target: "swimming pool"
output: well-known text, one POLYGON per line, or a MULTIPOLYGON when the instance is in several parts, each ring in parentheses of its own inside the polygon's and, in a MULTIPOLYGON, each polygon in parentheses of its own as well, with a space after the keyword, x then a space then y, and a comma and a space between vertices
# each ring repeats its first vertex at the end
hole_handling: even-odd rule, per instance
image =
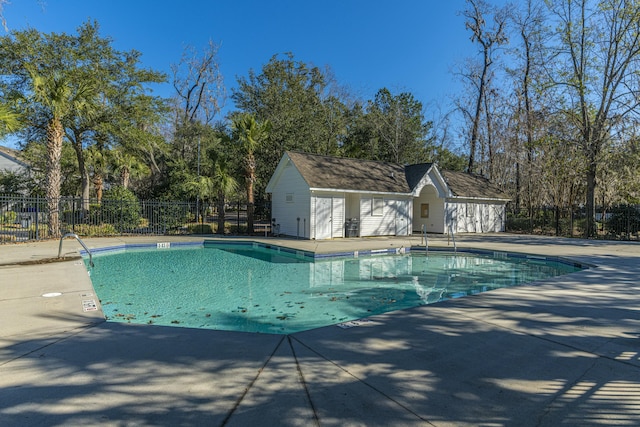
POLYGON ((95 267, 90 270, 91 278, 107 320, 133 323, 284 334, 335 324, 347 327, 351 321, 390 311, 403 309, 543 279, 580 270, 580 265, 540 257, 512 256, 505 253, 454 253, 437 251, 381 254, 374 251, 364 255, 318 258, 312 253, 251 243, 223 244, 206 242, 198 245, 139 247, 128 247, 96 254, 94 258, 95 267))

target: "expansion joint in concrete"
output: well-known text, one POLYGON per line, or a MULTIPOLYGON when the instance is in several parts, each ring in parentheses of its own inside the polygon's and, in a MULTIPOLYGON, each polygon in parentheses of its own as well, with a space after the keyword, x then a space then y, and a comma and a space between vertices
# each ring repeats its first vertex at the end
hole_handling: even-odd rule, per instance
POLYGON ((243 400, 247 394, 249 392, 273 357, 282 344, 284 340, 284 336, 283 336, 265 362, 258 371, 256 376, 244 390, 222 422, 221 427, 225 426, 228 423, 232 416, 238 408, 243 400))
POLYGON ((310 393, 301 368, 298 359, 295 349, 291 340, 291 336, 287 334, 287 339, 294 358, 299 379, 303 387, 310 406, 312 410, 313 414, 314 421, 316 426, 320 426, 319 418, 310 393))

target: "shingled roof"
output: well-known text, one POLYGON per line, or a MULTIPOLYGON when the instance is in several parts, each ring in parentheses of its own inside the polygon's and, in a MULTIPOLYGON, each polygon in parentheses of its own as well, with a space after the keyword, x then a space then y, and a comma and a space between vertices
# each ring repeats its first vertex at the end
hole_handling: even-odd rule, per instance
POLYGON ((441 174, 454 196, 462 197, 500 199, 505 200, 510 198, 487 179, 481 176, 462 172, 458 172, 447 170, 440 170, 441 174))
POLYGON ((396 164, 349 158, 341 158, 289 151, 287 154, 303 177, 310 188, 350 190, 368 192, 409 193, 410 189, 405 178, 404 166, 396 164))
POLYGON ((24 167, 28 167, 28 163, 22 156, 21 152, 17 150, 4 146, 0 146, 0 156, 5 158, 12 162, 24 167))
POLYGON ((5 156, 10 157, 14 159, 20 159, 20 155, 18 151, 14 149, 0 145, 0 153, 4 154, 5 156))
MULTIPOLYGON (((432 167, 434 163, 425 163, 405 166, 397 164, 349 158, 343 158, 290 151, 285 152, 300 173, 310 188, 320 189, 409 194, 432 167)), ((484 177, 467 173, 441 170, 441 174, 453 196, 474 198, 497 199, 507 200, 509 197, 484 177)))
POLYGON ((429 171, 434 163, 423 163, 421 164, 417 164, 405 166, 405 175, 407 182, 409 186, 412 190, 419 184, 422 179, 429 171))

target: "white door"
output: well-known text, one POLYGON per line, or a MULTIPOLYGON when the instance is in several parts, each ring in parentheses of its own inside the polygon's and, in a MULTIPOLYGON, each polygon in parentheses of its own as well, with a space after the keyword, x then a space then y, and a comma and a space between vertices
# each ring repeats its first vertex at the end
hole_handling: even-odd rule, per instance
POLYGON ((316 212, 315 221, 316 232, 315 239, 328 239, 332 237, 332 197, 316 197, 316 212))
POLYGON ((334 197, 332 200, 332 204, 331 221, 332 227, 331 238, 344 237, 345 206, 345 199, 342 197, 334 197))
POLYGON ((408 235, 409 227, 410 226, 409 221, 407 202, 403 200, 395 200, 392 204, 392 208, 395 213, 395 236, 404 236, 408 235))

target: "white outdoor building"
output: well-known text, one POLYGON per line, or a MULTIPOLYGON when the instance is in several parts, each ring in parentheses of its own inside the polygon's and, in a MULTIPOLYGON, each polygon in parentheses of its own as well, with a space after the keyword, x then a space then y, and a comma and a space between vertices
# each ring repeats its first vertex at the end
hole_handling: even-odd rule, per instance
POLYGON ((27 163, 21 159, 18 151, 4 146, 0 146, 0 171, 6 171, 16 173, 23 174, 28 172, 29 167, 27 163))
POLYGON ((317 155, 295 152, 285 152, 267 186, 266 191, 272 195, 272 222, 280 234, 311 239, 327 239, 344 237, 367 236, 407 235, 423 230, 432 233, 465 232, 489 232, 504 231, 506 196, 481 177, 457 172, 439 171, 435 164, 422 164, 406 166, 389 163, 317 155))

